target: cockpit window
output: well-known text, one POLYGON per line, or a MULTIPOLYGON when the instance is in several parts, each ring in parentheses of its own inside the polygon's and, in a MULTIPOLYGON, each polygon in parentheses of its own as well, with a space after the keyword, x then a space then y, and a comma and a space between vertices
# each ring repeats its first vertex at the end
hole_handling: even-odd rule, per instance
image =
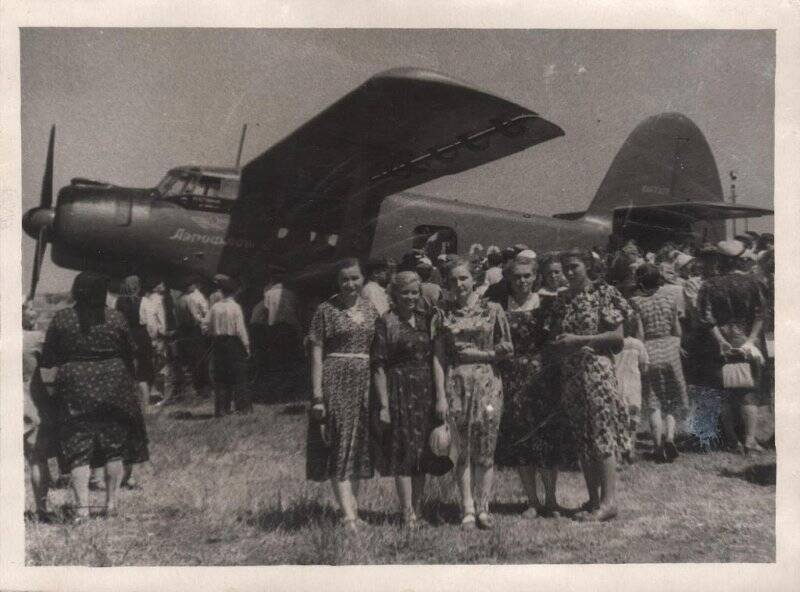
POLYGON ((169 191, 179 178, 171 174, 167 174, 160 182, 157 187, 157 192, 161 195, 167 195, 169 191))
POLYGON ((158 193, 163 196, 191 196, 218 198, 233 200, 237 198, 239 184, 238 179, 231 179, 206 175, 190 174, 173 174, 166 175, 157 187, 158 193))
POLYGON ((238 194, 239 178, 228 178, 211 175, 204 175, 197 172, 177 169, 170 172, 157 186, 157 191, 161 199, 171 202, 187 209, 203 211, 229 213, 238 194))

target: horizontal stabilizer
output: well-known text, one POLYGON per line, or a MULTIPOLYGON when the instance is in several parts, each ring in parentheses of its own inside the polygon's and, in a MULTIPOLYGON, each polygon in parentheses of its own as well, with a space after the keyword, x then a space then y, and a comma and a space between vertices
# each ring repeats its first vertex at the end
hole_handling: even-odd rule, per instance
POLYGON ((743 218, 752 218, 773 215, 773 210, 751 206, 718 202, 680 202, 635 206, 622 206, 614 209, 614 216, 617 220, 621 219, 628 223, 634 220, 637 224, 648 225, 660 225, 669 224, 678 226, 699 222, 716 221, 743 218))

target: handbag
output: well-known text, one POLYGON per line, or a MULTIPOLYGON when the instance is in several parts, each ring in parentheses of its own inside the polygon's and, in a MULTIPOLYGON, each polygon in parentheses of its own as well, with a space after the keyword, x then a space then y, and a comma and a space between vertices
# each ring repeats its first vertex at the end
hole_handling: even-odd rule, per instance
POLYGON ((751 366, 749 362, 735 362, 722 364, 722 380, 724 389, 742 389, 755 387, 755 383, 751 366))

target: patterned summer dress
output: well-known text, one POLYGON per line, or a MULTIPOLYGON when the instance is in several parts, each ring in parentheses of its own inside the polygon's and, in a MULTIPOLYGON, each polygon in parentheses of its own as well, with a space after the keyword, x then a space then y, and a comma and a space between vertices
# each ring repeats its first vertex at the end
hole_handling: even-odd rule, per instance
POLYGON ((434 427, 435 398, 432 375, 432 363, 431 315, 423 311, 414 311, 414 326, 400 319, 394 311, 389 311, 376 321, 371 357, 372 364, 385 367, 391 425, 391 432, 385 446, 385 457, 379 468, 383 475, 415 475, 425 473, 425 462, 428 455, 428 439, 434 427))
POLYGON ((59 366, 55 384, 55 393, 58 400, 59 434, 61 460, 65 469, 86 465, 101 466, 109 460, 120 458, 131 463, 145 462, 149 458, 146 431, 133 380, 133 359, 134 343, 123 315, 115 310, 105 308, 105 322, 91 327, 85 334, 81 331, 77 313, 72 307, 57 312, 48 328, 42 354, 42 367, 59 366))
POLYGON ((512 467, 533 465, 552 468, 558 465, 560 460, 560 443, 564 433, 563 418, 560 407, 557 377, 542 351, 544 336, 542 329, 542 307, 531 310, 506 310, 514 351, 514 357, 499 364, 503 385, 503 411, 496 454, 497 464, 512 467))
POLYGON ((460 448, 459 462, 469 462, 488 467, 494 465, 494 456, 502 412, 503 398, 503 384, 495 364, 481 363, 457 364, 456 353, 464 348, 476 348, 483 351, 494 352, 497 345, 511 343, 510 327, 501 306, 476 297, 470 304, 460 309, 452 302, 442 312, 440 323, 434 324, 434 335, 441 334, 445 340, 448 362, 448 367, 445 385, 451 417, 458 431, 460 448))
MULTIPOLYGON (((578 454, 582 457, 600 460, 612 455, 618 457, 631 449, 628 412, 618 389, 611 352, 600 352, 588 347, 583 347, 569 355, 560 357, 560 365, 562 388, 562 404, 571 425, 578 454)), ((546 320, 546 328, 553 339, 562 332, 580 335, 593 335, 616 329, 631 312, 630 307, 618 290, 606 284, 589 284, 586 289, 573 297, 566 291, 559 296, 546 320)))
POLYGON ((319 305, 312 320, 309 337, 316 344, 323 345, 322 389, 326 407, 326 417, 324 421, 324 438, 320 424, 312 421, 309 425, 307 447, 307 478, 316 482, 330 479, 343 480, 373 477, 374 471, 369 428, 370 404, 370 363, 369 354, 378 313, 370 303, 360 297, 351 309, 345 309, 337 295, 319 305))
POLYGON ((648 406, 650 410, 659 409, 666 413, 677 416, 683 416, 688 410, 688 396, 680 356, 680 339, 672 335, 673 324, 679 313, 676 303, 664 293, 657 293, 647 296, 635 296, 629 301, 641 319, 644 332, 644 342, 649 360, 649 366, 645 381, 648 406))

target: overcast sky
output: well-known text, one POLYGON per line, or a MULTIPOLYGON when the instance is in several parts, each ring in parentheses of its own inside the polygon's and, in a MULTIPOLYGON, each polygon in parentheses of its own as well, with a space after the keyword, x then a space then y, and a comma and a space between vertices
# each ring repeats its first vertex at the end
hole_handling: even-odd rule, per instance
MULTIPOLYGON (((692 119, 705 135, 716 158, 726 196, 729 192, 728 170, 736 169, 739 202, 773 208, 774 34, 768 31, 695 31, 377 30, 30 29, 21 31, 23 211, 38 204, 49 126, 56 123, 55 191, 78 175, 132 186, 154 186, 169 167, 184 164, 233 165, 242 123, 250 124, 242 162, 252 158, 380 70, 410 65, 437 70, 534 110, 565 129, 566 136, 485 166, 421 186, 414 191, 547 215, 586 208, 625 138, 642 119, 663 111, 679 111, 692 119)), ((48 253, 39 288, 42 292, 68 289, 74 273, 55 268, 48 253)), ((29 283, 33 241, 23 234, 23 287, 29 283)), ((772 229, 772 217, 750 223, 755 230, 772 229)))

